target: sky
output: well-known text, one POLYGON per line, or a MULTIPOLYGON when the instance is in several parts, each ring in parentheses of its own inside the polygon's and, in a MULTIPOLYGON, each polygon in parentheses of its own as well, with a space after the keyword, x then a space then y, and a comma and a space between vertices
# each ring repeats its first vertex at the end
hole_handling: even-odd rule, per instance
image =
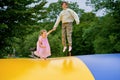
MULTIPOLYGON (((87 12, 91 12, 92 11, 92 7, 88 6, 86 6, 85 2, 86 4, 86 0, 65 0, 63 1, 73 2, 77 2, 79 6, 80 9, 84 9, 86 13, 87 12)), ((102 16, 103 14, 103 10, 99 11, 95 14, 98 16, 102 16)), ((59 0, 46 0, 48 1, 47 5, 48 5, 53 2, 57 2, 59 0)))

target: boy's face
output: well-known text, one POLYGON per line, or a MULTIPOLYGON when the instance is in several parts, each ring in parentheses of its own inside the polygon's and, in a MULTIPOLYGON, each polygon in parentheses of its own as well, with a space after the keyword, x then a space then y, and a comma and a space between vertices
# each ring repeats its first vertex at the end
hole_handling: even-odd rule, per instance
POLYGON ((62 6, 63 9, 65 9, 69 6, 65 3, 63 3, 62 6))

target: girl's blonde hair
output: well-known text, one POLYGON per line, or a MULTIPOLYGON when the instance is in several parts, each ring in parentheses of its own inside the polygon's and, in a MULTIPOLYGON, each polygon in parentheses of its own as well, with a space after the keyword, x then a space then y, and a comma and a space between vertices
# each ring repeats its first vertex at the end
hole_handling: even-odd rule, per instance
POLYGON ((42 33, 44 32, 48 32, 44 29, 40 31, 40 35, 44 34, 42 33))

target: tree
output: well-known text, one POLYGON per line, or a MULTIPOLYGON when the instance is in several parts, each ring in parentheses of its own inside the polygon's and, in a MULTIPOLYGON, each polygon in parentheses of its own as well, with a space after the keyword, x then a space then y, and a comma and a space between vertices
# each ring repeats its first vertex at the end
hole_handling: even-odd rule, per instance
POLYGON ((120 1, 118 0, 89 0, 90 4, 94 7, 96 11, 102 9, 106 9, 106 11, 107 15, 106 15, 99 20, 98 24, 101 23, 99 24, 101 25, 96 25, 100 27, 100 31, 96 37, 96 39, 94 41, 95 52, 98 53, 115 53, 120 52, 120 48, 118 47, 120 47, 119 42, 120 44, 120 26, 119 28, 120 24, 120 1))
POLYGON ((119 40, 119 36, 117 35, 120 35, 119 31, 118 33, 119 28, 116 26, 115 25, 116 22, 114 18, 112 17, 109 16, 111 15, 106 15, 106 16, 100 19, 99 24, 101 25, 98 25, 100 29, 100 30, 94 41, 94 46, 96 54, 97 53, 116 53, 120 51, 120 49, 118 49, 119 45, 118 45, 120 41, 119 40))
POLYGON ((73 52, 76 56, 77 55, 83 54, 81 55, 90 54, 94 54, 95 53, 93 43, 94 40, 96 35, 99 31, 98 27, 96 27, 96 22, 97 24, 98 19, 94 13, 90 12, 88 13, 84 13, 81 17, 81 23, 78 25, 74 27, 73 36, 73 52))
POLYGON ((46 17, 45 12, 46 14, 46 11, 44 7, 45 3, 46 5, 46 0, 26 0, 28 1, 24 0, 1 0, 0 5, 0 54, 1 52, 0 57, 4 56, 2 55, 7 55, 8 53, 12 53, 12 46, 14 39, 13 37, 19 38, 23 39, 24 35, 29 33, 29 29, 31 27, 27 25, 32 25, 37 24, 39 20, 41 20, 46 17), (37 4, 33 7, 29 6, 32 4, 37 4))

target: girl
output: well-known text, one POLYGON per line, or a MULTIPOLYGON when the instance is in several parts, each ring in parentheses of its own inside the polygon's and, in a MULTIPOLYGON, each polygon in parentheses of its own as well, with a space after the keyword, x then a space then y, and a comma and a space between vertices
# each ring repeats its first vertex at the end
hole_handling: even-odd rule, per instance
POLYGON ((39 40, 38 38, 37 45, 37 49, 34 53, 35 55, 43 59, 45 59, 49 56, 51 55, 50 47, 47 37, 53 30, 51 30, 48 32, 45 30, 41 30, 40 33, 39 40))

